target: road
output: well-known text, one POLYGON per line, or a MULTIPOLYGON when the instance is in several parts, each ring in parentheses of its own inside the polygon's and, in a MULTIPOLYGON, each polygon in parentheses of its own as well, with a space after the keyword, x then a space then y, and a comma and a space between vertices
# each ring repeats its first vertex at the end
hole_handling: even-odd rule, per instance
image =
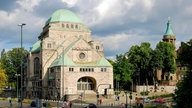
MULTIPOLYGON (((7 100, 0 100, 0 108, 10 108, 10 106, 13 106, 11 108, 18 108, 18 103, 16 102, 12 102, 12 105, 10 105, 9 101, 7 100)), ((23 108, 30 108, 30 105, 28 103, 24 103, 22 104, 23 108)))
MULTIPOLYGON (((0 108, 10 108, 10 105, 9 101, 7 100, 0 100, 0 108)), ((98 105, 97 108, 125 108, 119 105, 115 106, 105 105, 98 105)), ((73 103, 72 108, 83 108, 87 105, 85 104, 77 103, 73 103)), ((22 105, 24 106, 21 108, 33 108, 31 107, 30 107, 30 103, 23 103, 22 105)), ((12 107, 11 108, 18 108, 18 103, 15 101, 12 102, 12 107)), ((52 105, 50 106, 54 106, 51 108, 57 108, 57 102, 48 102, 52 105)), ((164 104, 166 103, 160 103, 162 104, 158 103, 151 103, 156 106, 160 106, 164 104)), ((62 104, 60 103, 58 104, 59 108, 61 108, 62 104)), ((64 108, 70 108, 68 107, 64 106, 66 107, 64 108)), ((128 106, 129 108, 129 103, 128 106)))
MULTIPOLYGON (((10 105, 9 101, 7 100, 0 100, 0 108, 10 108, 10 105)), ((75 104, 75 102, 72 106, 72 108, 85 108, 83 107, 87 105, 84 104, 80 105, 82 104, 75 104)), ((99 105, 101 106, 97 106, 97 108, 121 108, 123 107, 117 106, 105 106, 99 105)), ((31 105, 28 103, 24 103, 22 104, 23 108, 33 108, 29 106, 31 105)), ((12 101, 12 107, 11 108, 18 108, 18 103, 14 101, 13 103, 12 101)), ((57 108, 57 102, 50 102, 51 105, 55 107, 52 108, 57 108)), ((61 108, 61 103, 59 103, 59 108, 61 108)), ((68 108, 70 107, 66 107, 64 108, 68 108)))

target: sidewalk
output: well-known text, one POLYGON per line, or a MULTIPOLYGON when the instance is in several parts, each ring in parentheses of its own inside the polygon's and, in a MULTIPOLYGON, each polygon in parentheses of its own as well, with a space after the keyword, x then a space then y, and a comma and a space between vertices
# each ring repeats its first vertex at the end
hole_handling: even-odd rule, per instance
MULTIPOLYGON (((125 105, 127 99, 127 103, 130 104, 130 103, 135 104, 136 102, 136 98, 141 98, 153 96, 158 95, 164 94, 166 93, 158 92, 152 92, 147 95, 149 96, 144 96, 140 95, 140 93, 133 92, 132 95, 132 97, 131 102, 129 97, 130 95, 130 93, 127 93, 127 98, 126 95, 124 92, 121 92, 118 96, 120 97, 118 102, 117 100, 116 102, 116 96, 113 96, 110 98, 109 99, 104 97, 100 97, 99 99, 102 98, 102 104, 100 105, 112 105, 113 103, 113 106, 118 106, 124 103, 125 105)), ((85 96, 82 101, 84 101, 86 103, 92 103, 97 104, 97 100, 96 96, 94 97, 87 97, 85 96)))
MULTIPOLYGON (((7 100, 0 100, 0 108, 10 108, 10 105, 9 101, 7 100)), ((12 103, 12 107, 11 108, 18 108, 18 103, 14 101, 12 103)), ((30 106, 30 104, 28 103, 22 103, 22 107, 25 108, 29 108, 30 106)))

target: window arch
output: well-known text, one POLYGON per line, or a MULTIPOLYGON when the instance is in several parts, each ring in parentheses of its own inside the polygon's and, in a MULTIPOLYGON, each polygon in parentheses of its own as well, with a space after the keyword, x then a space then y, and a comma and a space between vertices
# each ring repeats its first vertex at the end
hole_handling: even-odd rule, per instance
POLYGON ((78 25, 75 25, 75 28, 78 29, 78 25))
POLYGON ((170 80, 173 80, 173 77, 171 75, 170 80))
POLYGON ((77 90, 94 90, 95 89, 95 85, 93 80, 87 77, 83 77, 79 79, 77 83, 77 90))
POLYGON ((40 66, 39 58, 37 56, 34 60, 34 75, 35 75, 39 74, 40 66))
POLYGON ((69 25, 67 23, 66 27, 69 28, 69 25))
POLYGON ((66 27, 64 26, 66 25, 62 24, 62 28, 66 27))
POLYGON ((72 23, 71 26, 72 30, 74 28, 72 23))

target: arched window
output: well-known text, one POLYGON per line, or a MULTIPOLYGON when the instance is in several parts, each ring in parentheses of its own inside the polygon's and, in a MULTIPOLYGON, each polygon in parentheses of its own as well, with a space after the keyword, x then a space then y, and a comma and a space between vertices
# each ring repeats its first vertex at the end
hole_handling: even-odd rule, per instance
POLYGON ((62 28, 66 27, 64 26, 66 25, 62 24, 62 28))
POLYGON ((77 90, 94 90, 94 83, 90 78, 84 77, 82 78, 80 78, 77 83, 77 90))
POLYGON ((66 27, 69 28, 69 25, 67 23, 66 27))
POLYGON ((78 25, 75 25, 75 28, 78 29, 78 25))
POLYGON ((170 80, 173 80, 173 77, 171 75, 170 80))
POLYGON ((35 75, 39 74, 40 66, 39 58, 37 56, 34 60, 34 75, 35 75))

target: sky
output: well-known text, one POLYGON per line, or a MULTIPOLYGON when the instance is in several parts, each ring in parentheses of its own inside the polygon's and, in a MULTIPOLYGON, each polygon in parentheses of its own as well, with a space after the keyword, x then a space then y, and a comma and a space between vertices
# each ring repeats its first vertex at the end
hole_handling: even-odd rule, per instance
POLYGON ((150 42, 153 49, 159 41, 161 41, 166 30, 167 21, 169 16, 171 18, 172 30, 176 37, 176 47, 179 48, 181 41, 188 42, 192 37, 192 0, 0 0, 0 52, 3 49, 7 50, 11 50, 13 48, 17 48, 21 46, 21 28, 17 25, 23 23, 27 24, 23 28, 23 47, 28 50, 38 39, 38 37, 42 30, 46 21, 56 10, 61 9, 67 9, 73 12, 79 16, 83 21, 86 26, 92 31, 92 39, 103 41, 104 47, 105 57, 108 58, 114 59, 116 54, 123 54, 129 50, 131 46, 138 45, 143 42, 150 42))

